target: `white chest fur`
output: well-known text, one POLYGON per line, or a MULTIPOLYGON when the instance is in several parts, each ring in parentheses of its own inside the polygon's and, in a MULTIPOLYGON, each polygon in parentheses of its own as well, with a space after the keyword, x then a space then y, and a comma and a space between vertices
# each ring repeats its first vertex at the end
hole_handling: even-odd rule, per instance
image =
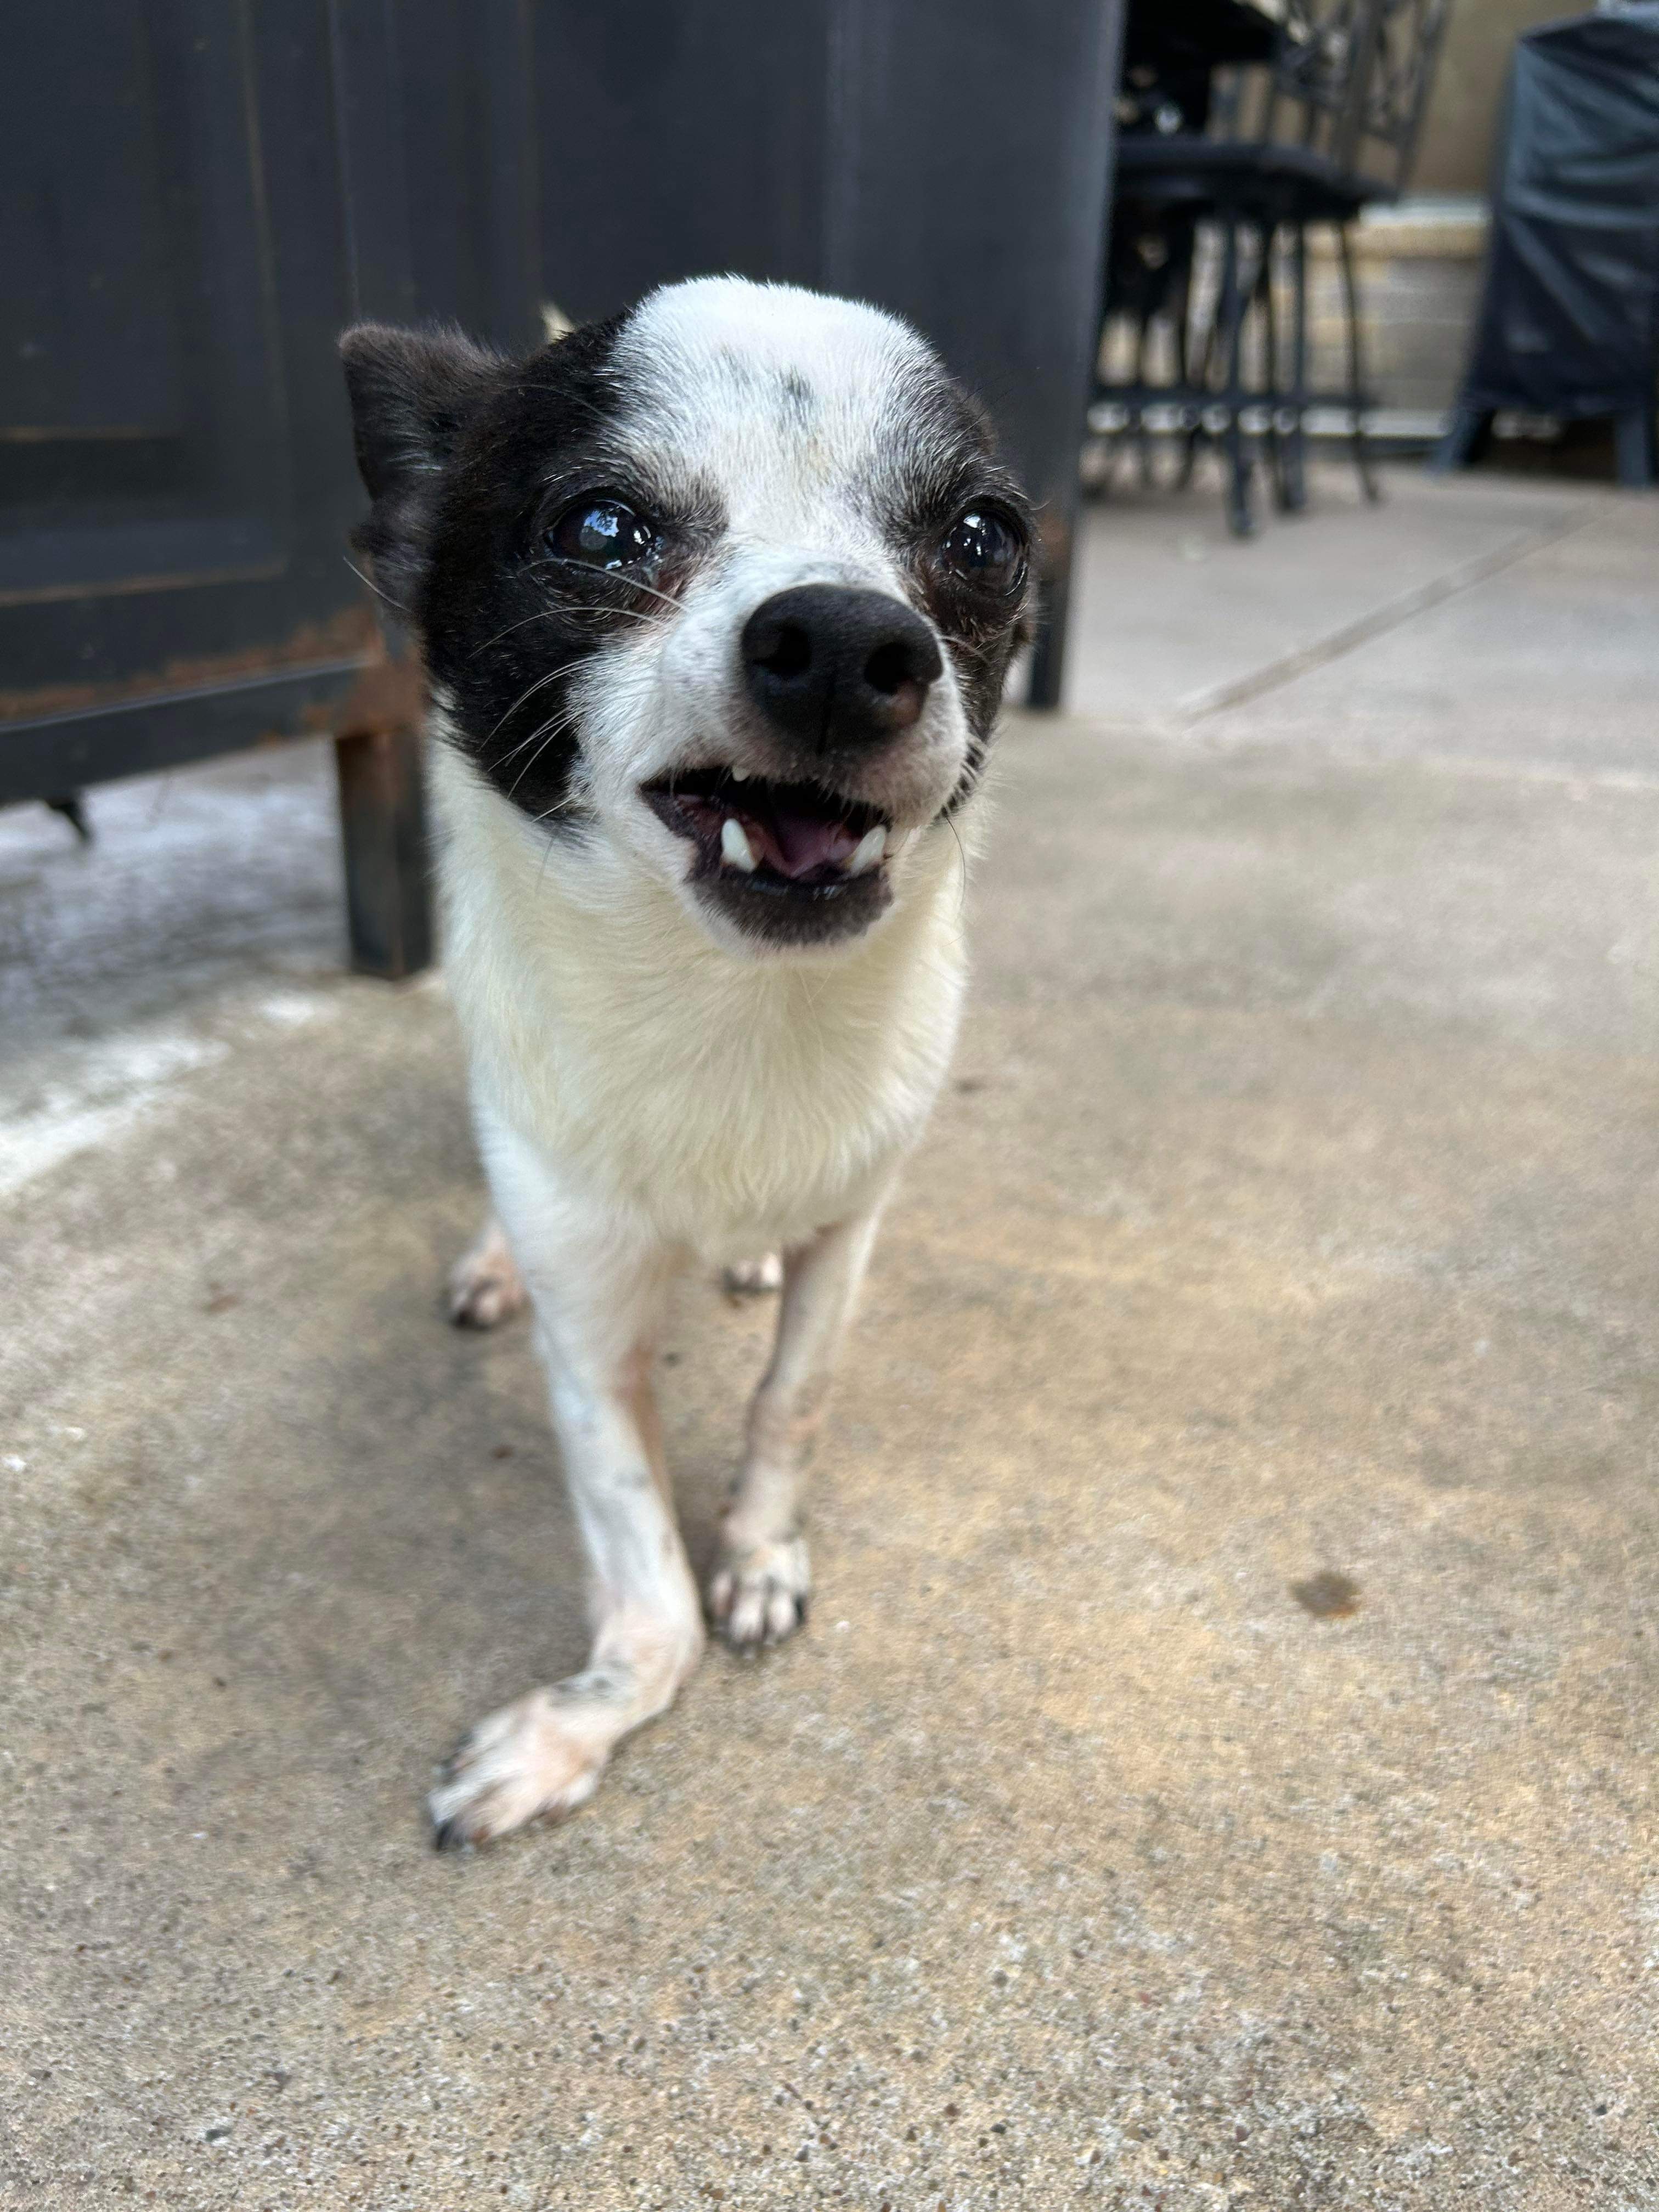
POLYGON ((466 1037, 479 1108, 506 1121, 566 1177, 650 1223, 659 1236, 720 1260, 799 1242, 865 1200, 919 1134, 949 1064, 963 984, 961 852, 947 830, 927 832, 905 856, 896 908, 865 940, 831 953, 744 959, 712 944, 667 885, 652 881, 602 841, 548 842, 445 745, 434 747, 447 973, 466 1037))

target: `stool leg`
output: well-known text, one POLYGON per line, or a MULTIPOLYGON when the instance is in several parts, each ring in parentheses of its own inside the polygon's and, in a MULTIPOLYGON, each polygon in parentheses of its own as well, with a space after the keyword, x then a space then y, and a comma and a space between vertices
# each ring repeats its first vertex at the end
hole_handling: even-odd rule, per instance
POLYGON ((1223 402, 1227 415, 1222 441, 1227 465, 1227 514, 1230 528, 1235 536, 1244 537, 1253 533, 1255 523, 1250 500, 1250 464, 1240 421, 1242 404, 1242 341, 1246 299, 1239 281, 1237 219, 1230 216, 1225 222, 1222 305, 1219 313, 1225 352, 1227 383, 1223 402))
MULTIPOLYGON (((1176 383, 1184 416, 1193 399, 1193 378, 1191 358, 1192 266, 1190 252, 1176 287, 1171 319, 1176 383)), ((1177 428, 1177 457, 1174 488, 1183 489, 1191 479, 1195 444, 1190 428, 1177 428)))
MULTIPOLYGON (((1135 441, 1139 478, 1143 489, 1151 489, 1154 480, 1151 438, 1146 424, 1144 405, 1138 398, 1131 411, 1130 424, 1135 441)), ((1147 352, 1151 319, 1143 312, 1138 319, 1133 374, 1135 385, 1143 391, 1147 384, 1147 352)))
MULTIPOLYGON (((1217 336, 1220 320, 1220 297, 1207 301, 1202 287, 1194 292, 1190 268, 1187 278, 1189 316, 1194 297, 1200 302, 1197 330, 1198 357, 1196 371, 1188 368, 1188 383, 1194 394, 1194 422, 1183 438, 1183 450, 1176 480, 1176 488, 1184 489, 1190 484, 1200 446, 1210 435, 1203 422, 1204 405, 1212 388, 1217 336)), ((1190 364, 1193 335, 1190 330, 1183 333, 1183 353, 1190 364)), ((1196 263, 1197 251, 1195 229, 1193 260, 1196 263)))
POLYGON ((1346 326, 1349 397, 1352 416, 1352 447, 1353 459, 1365 498, 1376 503, 1382 494, 1371 467, 1368 438, 1362 418, 1364 401, 1363 349, 1357 282, 1349 224, 1338 223, 1337 230, 1346 326))
POLYGON ((1307 375, 1308 301, 1305 227, 1299 220, 1292 225, 1292 294, 1291 379, 1289 409, 1292 420, 1285 439, 1285 462, 1282 498, 1286 512, 1300 512, 1306 505, 1305 465, 1305 418, 1308 402, 1307 375))
POLYGON ((1199 444, 1205 434, 1202 426, 1202 391, 1207 381, 1207 358, 1202 360, 1195 378, 1191 364, 1191 332, 1187 320, 1191 310, 1190 299, 1183 302, 1182 321, 1179 326, 1178 348, 1181 386, 1189 404, 1186 425, 1179 433, 1180 450, 1172 488, 1183 490, 1190 484, 1195 465, 1199 444))
POLYGON ((1281 512, 1289 510, 1285 438, 1280 425, 1280 349, 1275 290, 1275 265, 1279 239, 1279 224, 1273 222, 1263 226, 1256 289, 1262 315, 1264 362, 1263 399, 1267 415, 1264 440, 1275 507, 1281 512))

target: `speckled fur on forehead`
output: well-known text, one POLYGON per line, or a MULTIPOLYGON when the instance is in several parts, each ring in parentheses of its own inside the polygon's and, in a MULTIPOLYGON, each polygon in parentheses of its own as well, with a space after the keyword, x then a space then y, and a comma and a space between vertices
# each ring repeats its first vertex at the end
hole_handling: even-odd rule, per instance
POLYGON ((905 497, 922 496, 960 470, 967 452, 984 452, 982 439, 938 358, 915 331, 878 309, 781 285, 759 286, 732 277, 684 282, 647 296, 628 318, 617 339, 611 370, 623 394, 614 428, 658 463, 677 459, 717 487, 735 530, 778 530, 832 502, 874 523, 905 497))

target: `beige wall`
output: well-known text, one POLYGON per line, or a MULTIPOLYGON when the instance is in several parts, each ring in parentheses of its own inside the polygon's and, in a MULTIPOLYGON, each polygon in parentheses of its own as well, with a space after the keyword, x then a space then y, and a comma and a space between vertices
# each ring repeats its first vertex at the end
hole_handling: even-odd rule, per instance
POLYGON ((1540 0, 1453 0, 1412 187, 1414 191, 1451 192, 1483 191, 1486 187, 1498 104, 1514 41, 1519 33, 1548 21, 1586 11, 1569 0, 1540 5, 1540 0))

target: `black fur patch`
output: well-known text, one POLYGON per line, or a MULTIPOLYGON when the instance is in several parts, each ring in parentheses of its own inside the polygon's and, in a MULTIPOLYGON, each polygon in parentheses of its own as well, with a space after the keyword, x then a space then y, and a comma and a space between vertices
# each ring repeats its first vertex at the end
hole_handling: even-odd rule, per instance
POLYGON ((881 526, 903 562, 915 601, 935 624, 953 665, 970 731, 969 761, 945 811, 952 812, 967 799, 980 778, 1013 654, 1030 640, 1033 592, 1029 556, 1006 588, 988 588, 951 571, 939 557, 941 543, 957 520, 973 507, 988 507, 1005 519, 1028 550, 1033 541, 1033 519, 1023 489, 1001 459, 991 422, 977 401, 941 371, 908 380, 906 434, 915 456, 884 501, 881 526))
POLYGON ((360 465, 375 504, 355 542, 373 557, 379 586, 404 610, 422 640, 429 678, 454 696, 454 738, 502 793, 538 821, 556 828, 577 826, 580 817, 572 789, 580 738, 571 720, 570 690, 581 666, 623 627, 660 618, 678 576, 717 538, 724 519, 705 486, 641 482, 638 464, 618 453, 610 433, 623 398, 609 366, 623 317, 582 328, 519 363, 483 354, 458 337, 366 327, 349 333, 343 345, 354 408, 360 465), (662 565, 636 576, 565 561, 546 542, 550 526, 580 495, 604 491, 627 498, 662 532, 662 565))
POLYGON ((499 380, 507 365, 456 331, 443 328, 414 331, 366 323, 349 331, 341 340, 341 353, 351 407, 356 461, 373 503, 368 520, 353 534, 353 545, 373 560, 378 592, 397 611, 413 623, 437 491, 469 420, 499 380))

